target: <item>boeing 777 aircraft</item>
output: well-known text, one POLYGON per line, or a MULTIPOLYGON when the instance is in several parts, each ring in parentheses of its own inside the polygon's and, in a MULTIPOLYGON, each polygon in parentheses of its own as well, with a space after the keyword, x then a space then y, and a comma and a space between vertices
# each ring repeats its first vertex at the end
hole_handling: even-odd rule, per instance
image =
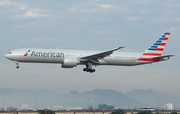
POLYGON ((82 70, 91 73, 96 71, 92 67, 92 66, 101 65, 106 65, 127 66, 132 66, 145 64, 149 64, 162 61, 167 60, 174 55, 168 55, 162 56, 163 51, 170 34, 168 31, 159 37, 158 40, 149 47, 144 53, 126 52, 114 52, 125 47, 119 47, 115 49, 110 50, 101 52, 99 51, 94 51, 78 50, 74 50, 54 49, 39 49, 33 48, 19 49, 11 51, 7 54, 5 56, 6 58, 15 62, 16 63, 16 67, 18 70, 19 66, 19 62, 40 63, 54 63, 61 64, 62 69, 63 68, 72 68, 77 66, 78 65, 84 65, 87 67, 82 70))

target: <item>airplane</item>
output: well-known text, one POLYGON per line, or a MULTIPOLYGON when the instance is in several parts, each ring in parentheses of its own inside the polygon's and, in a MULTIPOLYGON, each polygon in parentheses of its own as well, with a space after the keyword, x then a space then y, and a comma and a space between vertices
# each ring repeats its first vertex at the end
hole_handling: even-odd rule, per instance
POLYGON ((125 66, 134 66, 138 65, 149 64, 163 61, 168 60, 171 56, 175 56, 173 55, 166 55, 162 56, 162 52, 163 52, 168 39, 170 34, 169 32, 166 32, 160 36, 146 51, 142 53, 132 52, 118 52, 116 51, 125 47, 118 47, 118 48, 106 51, 97 51, 77 50, 56 49, 48 49, 32 48, 28 48, 13 50, 5 54, 5 59, 6 58, 15 62, 16 64, 16 68, 19 69, 19 62, 38 63, 54 63, 61 64, 61 68, 72 68, 77 66, 78 65, 83 65, 87 66, 82 70, 87 72, 91 72, 90 73, 97 71, 91 67, 93 66, 104 65, 125 66))

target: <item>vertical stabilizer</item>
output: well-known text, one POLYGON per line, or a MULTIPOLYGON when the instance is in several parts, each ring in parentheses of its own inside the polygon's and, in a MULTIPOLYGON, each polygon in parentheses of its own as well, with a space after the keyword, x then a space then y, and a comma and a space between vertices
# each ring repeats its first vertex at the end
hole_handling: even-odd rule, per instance
POLYGON ((165 33, 161 35, 157 41, 146 50, 143 54, 143 56, 147 56, 154 57, 161 56, 166 44, 170 34, 169 32, 165 32, 165 33))

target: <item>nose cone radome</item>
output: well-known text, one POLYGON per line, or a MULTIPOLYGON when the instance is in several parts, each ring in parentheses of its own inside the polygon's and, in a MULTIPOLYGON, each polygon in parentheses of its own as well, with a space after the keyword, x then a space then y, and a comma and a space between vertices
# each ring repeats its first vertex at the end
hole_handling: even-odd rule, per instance
POLYGON ((12 60, 12 58, 11 54, 5 54, 5 58, 11 60, 12 60))
POLYGON ((5 54, 5 58, 8 59, 9 59, 8 56, 8 54, 5 54))
POLYGON ((5 54, 4 56, 6 59, 10 59, 9 56, 9 54, 5 54))

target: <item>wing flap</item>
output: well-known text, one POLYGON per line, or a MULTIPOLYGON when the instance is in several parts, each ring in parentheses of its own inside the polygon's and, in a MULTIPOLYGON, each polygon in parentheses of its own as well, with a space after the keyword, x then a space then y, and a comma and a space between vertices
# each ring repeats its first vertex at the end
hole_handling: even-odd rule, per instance
POLYGON ((175 55, 166 55, 164 56, 154 57, 151 59, 155 59, 168 58, 173 56, 175 55))

